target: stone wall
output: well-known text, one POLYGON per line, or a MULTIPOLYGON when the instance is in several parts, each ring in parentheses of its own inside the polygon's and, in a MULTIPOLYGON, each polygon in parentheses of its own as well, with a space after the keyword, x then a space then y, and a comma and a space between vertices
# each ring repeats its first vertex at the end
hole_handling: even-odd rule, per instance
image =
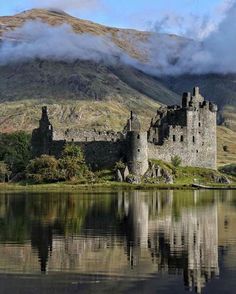
POLYGON ((69 129, 63 134, 55 132, 48 119, 46 106, 42 110, 42 117, 40 121, 39 128, 33 131, 32 146, 33 153, 36 157, 42 154, 49 154, 59 157, 66 142, 73 142, 81 147, 84 152, 87 164, 94 170, 114 167, 115 163, 122 159, 128 165, 130 173, 137 175, 144 175, 148 168, 148 159, 160 159, 164 161, 171 162, 171 158, 176 155, 181 158, 183 166, 192 166, 216 169, 216 157, 217 153, 216 134, 216 120, 217 106, 207 101, 201 96, 197 87, 195 87, 193 93, 183 93, 182 107, 176 105, 163 107, 157 110, 156 116, 152 121, 148 132, 142 132, 140 123, 136 115, 131 112, 131 116, 128 120, 123 132, 103 131, 74 131, 69 129))
POLYGON ((77 131, 69 129, 64 132, 66 133, 58 133, 56 130, 53 135, 53 139, 57 141, 61 140, 65 140, 71 142, 71 141, 82 142, 103 141, 107 141, 114 142, 119 141, 124 139, 124 135, 120 132, 109 131, 105 131, 89 130, 77 131))
MULTIPOLYGON (((86 162, 89 167, 94 171, 109 168, 113 168, 117 162, 123 158, 125 153, 126 145, 125 141, 110 142, 108 141, 93 141, 91 142, 73 142, 78 146, 80 146, 84 153, 86 162)), ((66 142, 64 141, 53 141, 52 147, 50 152, 57 157, 59 157, 61 153, 66 142)))
POLYGON ((148 145, 148 157, 151 159, 160 159, 164 161, 171 162, 171 157, 176 155, 181 158, 183 166, 192 166, 216 169, 216 153, 217 155, 216 146, 216 113, 206 109, 209 105, 200 109, 187 111, 187 127, 177 126, 169 126, 168 130, 169 134, 165 139, 162 145, 149 142, 148 145))
POLYGON ((207 101, 199 94, 199 89, 195 87, 192 97, 190 93, 184 93, 183 98, 182 108, 175 106, 163 108, 157 112, 157 115, 148 132, 148 155, 150 159, 160 159, 164 161, 170 162, 172 157, 177 155, 181 158, 183 166, 192 166, 216 169, 217 160, 216 159, 217 152, 216 131, 216 120, 217 106, 207 101))

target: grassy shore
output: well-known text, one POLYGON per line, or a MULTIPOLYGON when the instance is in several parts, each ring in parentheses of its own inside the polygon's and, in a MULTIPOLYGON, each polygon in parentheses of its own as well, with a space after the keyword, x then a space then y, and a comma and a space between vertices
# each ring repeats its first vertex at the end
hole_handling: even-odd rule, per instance
POLYGON ((84 179, 78 179, 73 182, 61 182, 50 184, 36 184, 24 182, 14 183, 0 184, 0 193, 11 192, 47 193, 48 192, 68 193, 77 192, 101 192, 123 190, 184 190, 197 189, 191 186, 194 183, 198 183, 207 186, 219 188, 225 188, 232 189, 236 188, 236 177, 223 174, 218 171, 204 168, 190 167, 175 167, 171 164, 158 160, 152 160, 152 164, 156 164, 171 174, 174 180, 174 184, 164 184, 162 178, 162 182, 159 182, 160 179, 151 178, 149 179, 143 178, 141 184, 132 184, 116 182, 114 180, 114 171, 110 170, 104 170, 97 173, 92 182, 88 182, 84 179), (231 182, 231 184, 216 184, 214 179, 221 176, 226 176, 231 182))
MULTIPOLYGON (((55 192, 63 193, 80 192, 98 192, 103 191, 132 190, 151 190, 155 189, 160 190, 187 190, 194 189, 191 184, 133 184, 113 182, 105 182, 107 183, 95 184, 77 184, 65 183, 43 184, 38 185, 16 184, 0 184, 0 193, 13 192, 13 193, 22 192, 40 193, 55 192)), ((223 184, 212 184, 212 183, 208 186, 219 188, 223 188, 236 189, 236 184, 225 185, 223 184)))

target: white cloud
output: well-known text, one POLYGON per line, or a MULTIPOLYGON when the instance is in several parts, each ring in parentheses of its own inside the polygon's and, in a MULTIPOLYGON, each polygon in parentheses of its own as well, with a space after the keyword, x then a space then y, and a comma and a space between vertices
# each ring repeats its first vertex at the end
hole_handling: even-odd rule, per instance
MULTIPOLYGON (((129 56, 111 41, 111 36, 97 36, 89 34, 76 34, 69 25, 64 25, 53 27, 41 22, 27 22, 22 27, 15 30, 4 35, 5 40, 0 47, 0 64, 5 64, 9 62, 25 61, 36 58, 44 59, 72 61, 79 59, 112 64, 120 62, 130 65, 147 72, 157 75, 172 75, 188 73, 198 74, 203 73, 236 73, 236 40, 235 36, 236 32, 236 3, 229 9, 224 10, 224 16, 219 26, 213 23, 212 26, 208 25, 208 17, 204 22, 195 20, 195 26, 189 28, 189 32, 185 30, 186 35, 191 33, 193 37, 197 35, 201 37, 201 41, 197 40, 191 40, 184 38, 173 37, 163 34, 153 33, 147 42, 138 42, 130 35, 126 41, 135 45, 140 52, 146 52, 149 61, 143 65, 140 61, 134 59, 129 56), (14 43, 8 39, 18 39, 23 36, 24 40, 14 43)), ((165 19, 157 25, 157 30, 161 31, 170 24, 181 23, 182 19, 173 17, 165 19)))
POLYGON ((122 59, 126 60, 131 59, 117 46, 111 41, 111 36, 98 36, 90 34, 76 34, 70 25, 66 24, 58 26, 51 26, 41 21, 28 21, 21 27, 3 34, 3 41, 0 47, 0 66, 11 62, 26 61, 31 60, 36 58, 50 60, 61 60, 70 62, 78 59, 83 60, 91 60, 97 62, 105 62, 110 64, 122 59))

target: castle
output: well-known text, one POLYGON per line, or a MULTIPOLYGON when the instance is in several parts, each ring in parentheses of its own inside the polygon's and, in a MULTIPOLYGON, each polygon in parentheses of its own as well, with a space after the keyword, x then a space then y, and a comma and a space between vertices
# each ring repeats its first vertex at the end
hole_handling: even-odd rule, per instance
POLYGON ((217 153, 216 134, 216 126, 217 106, 209 101, 206 101, 199 91, 199 87, 195 87, 192 93, 184 93, 182 99, 182 106, 163 106, 158 109, 156 115, 152 120, 148 131, 142 131, 138 117, 132 112, 127 124, 122 132, 80 131, 67 130, 63 137, 57 137, 49 120, 46 107, 42 107, 42 116, 39 123, 39 128, 33 130, 32 139, 32 152, 35 157, 44 154, 53 155, 59 157, 66 142, 73 142, 81 147, 84 152, 86 163, 90 166, 92 170, 96 170, 114 167, 115 163, 121 160, 128 165, 129 173, 136 175, 141 176, 147 172, 149 166, 148 159, 160 159, 170 163, 172 156, 180 156, 183 166, 192 166, 216 169, 216 157, 217 153))

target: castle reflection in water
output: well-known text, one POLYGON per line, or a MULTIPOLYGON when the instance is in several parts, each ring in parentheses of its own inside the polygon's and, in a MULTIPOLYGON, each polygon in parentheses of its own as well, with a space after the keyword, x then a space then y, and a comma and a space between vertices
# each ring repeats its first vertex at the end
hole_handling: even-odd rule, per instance
POLYGON ((11 273, 35 273, 40 272, 51 273, 56 271, 77 274, 100 274, 111 277, 141 278, 147 278, 157 273, 182 275, 184 284, 187 289, 194 290, 199 293, 209 280, 220 274, 218 258, 218 247, 224 245, 225 226, 228 232, 232 229, 229 214, 224 211, 225 203, 232 200, 232 192, 228 191, 223 201, 220 192, 180 191, 182 192, 165 191, 151 192, 133 191, 131 192, 121 192, 88 194, 18 195, 1 195, 0 202, 0 271, 11 273))

